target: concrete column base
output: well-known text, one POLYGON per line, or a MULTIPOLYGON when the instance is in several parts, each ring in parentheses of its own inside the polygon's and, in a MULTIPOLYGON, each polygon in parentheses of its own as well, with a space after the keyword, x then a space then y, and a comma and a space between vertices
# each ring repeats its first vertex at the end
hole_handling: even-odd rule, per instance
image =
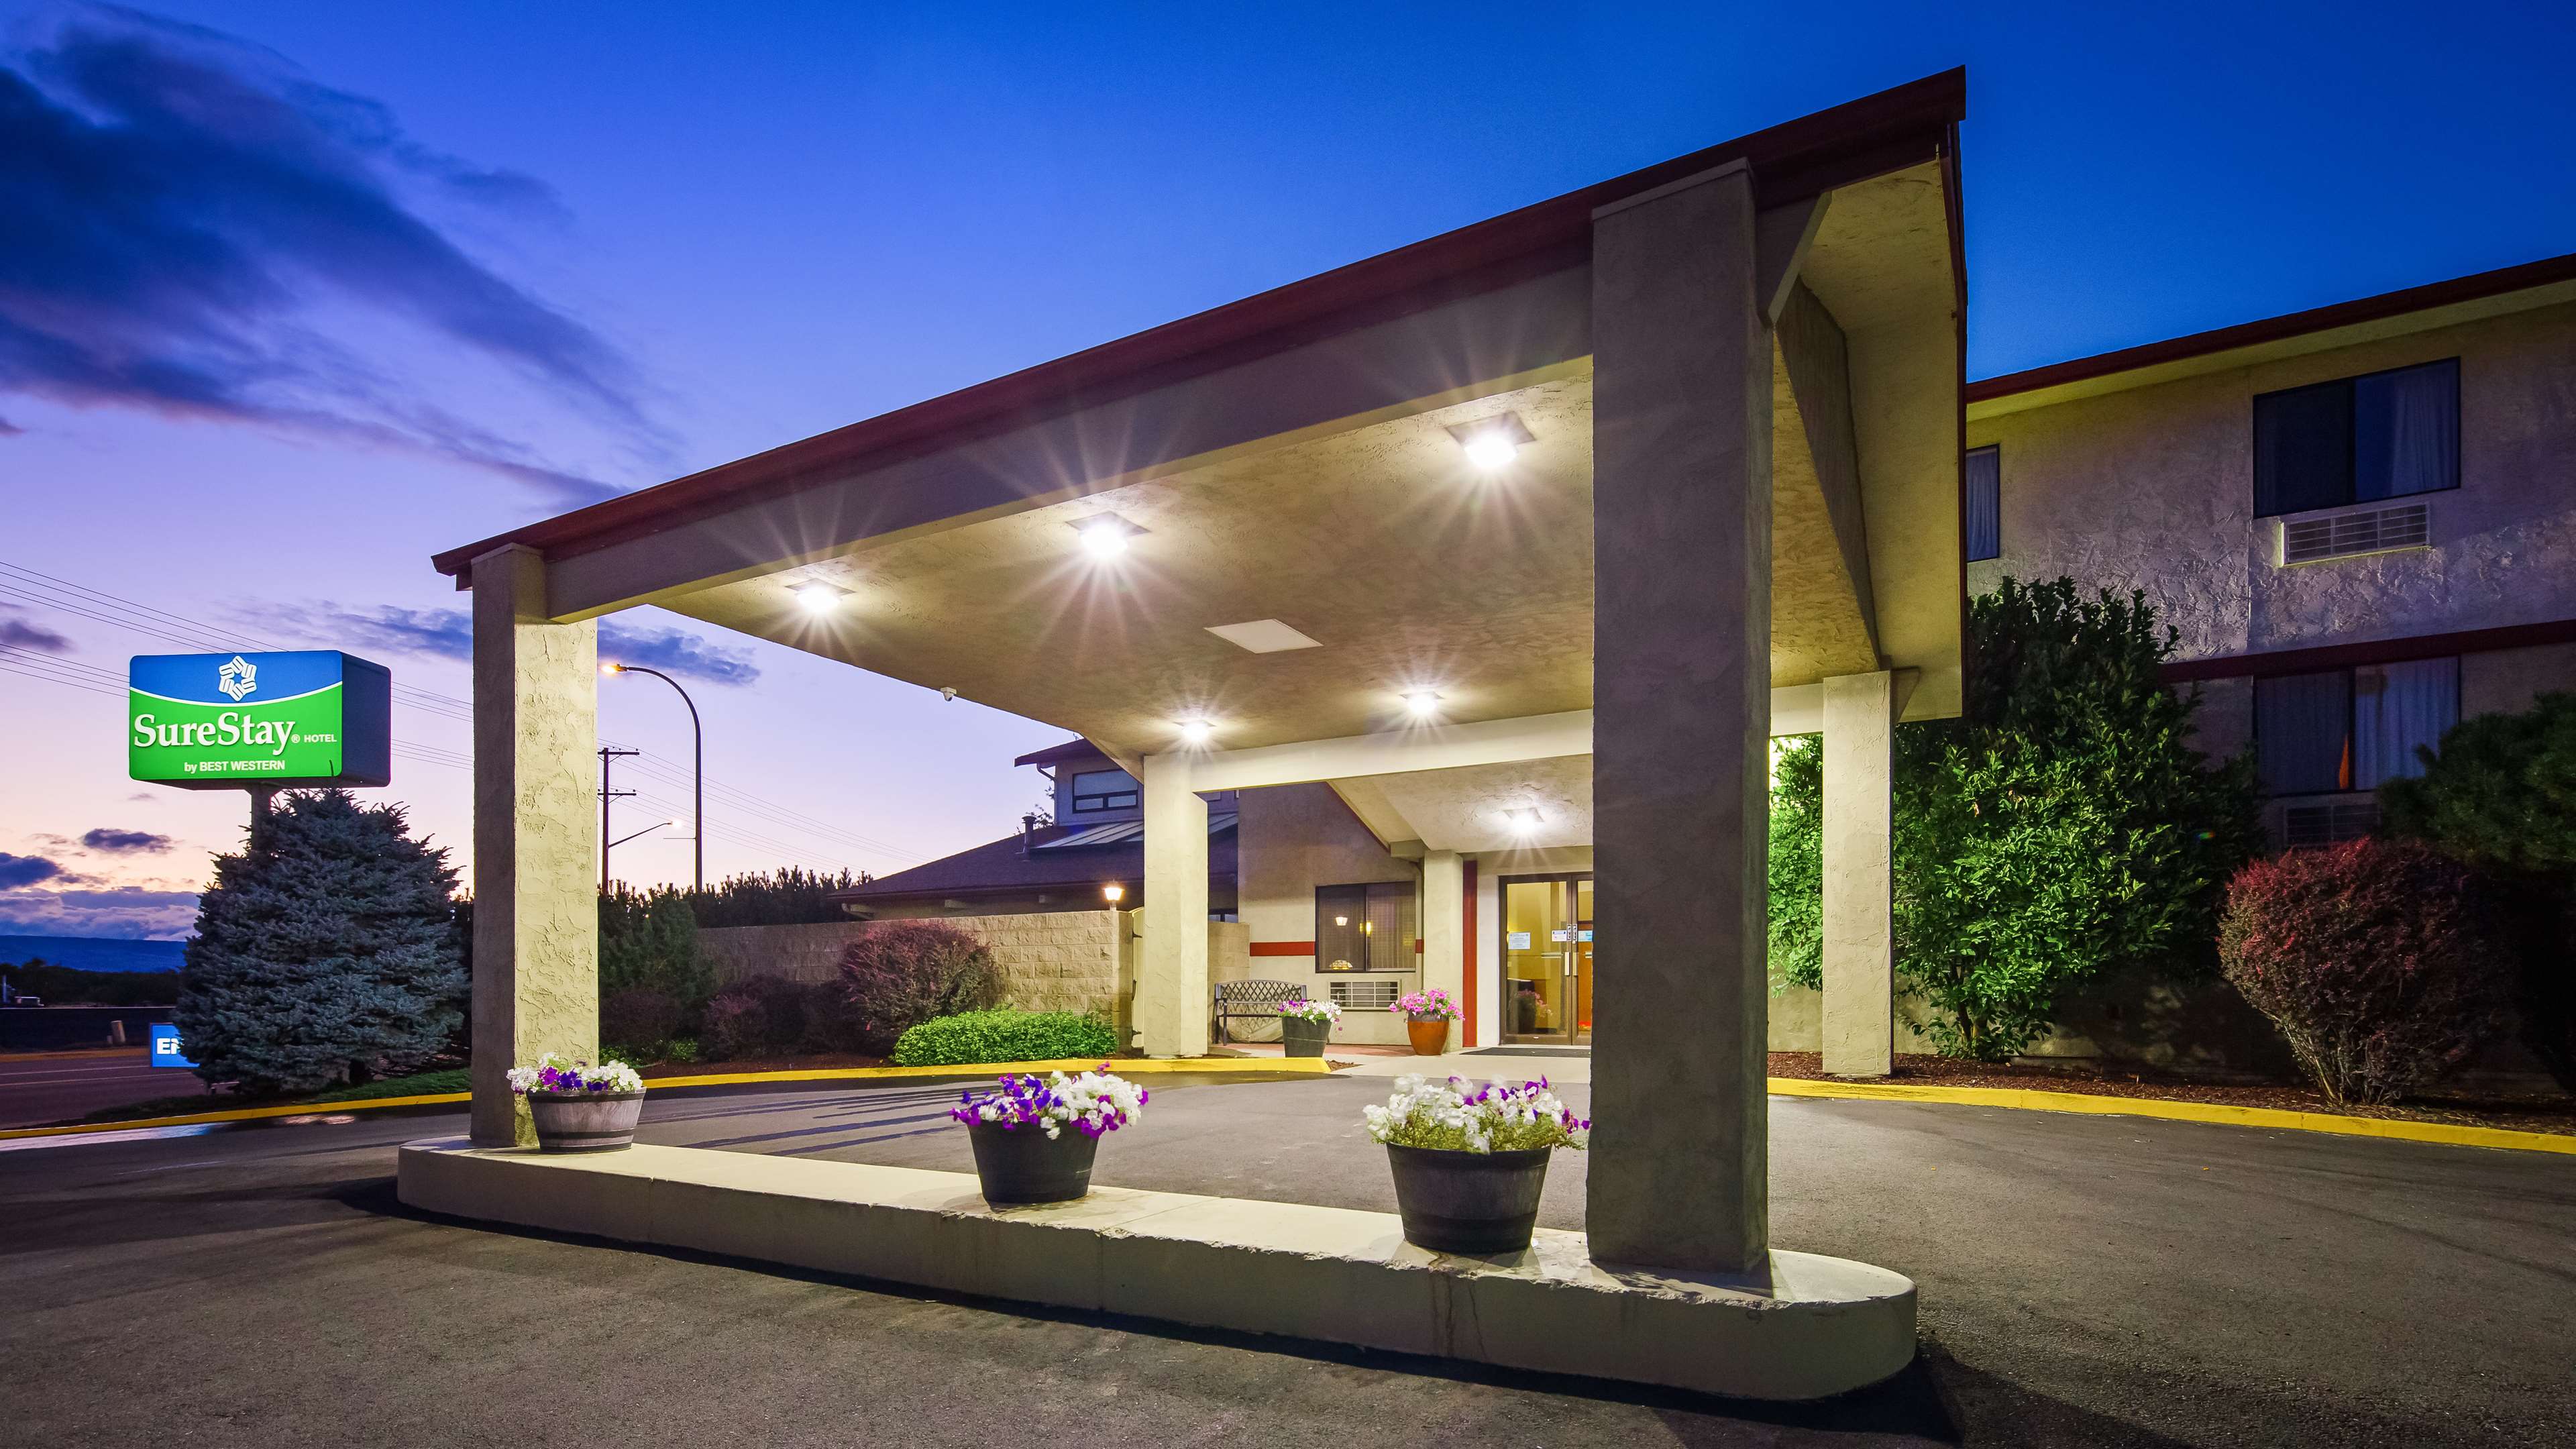
POLYGON ((650 1145, 588 1156, 478 1149, 451 1137, 405 1144, 398 1157, 399 1199, 423 1211, 1036 1303, 1767 1400, 1815 1400, 1866 1386, 1899 1372, 1915 1353, 1916 1288, 1908 1278, 1880 1268, 1817 1255, 1772 1251, 1759 1274, 1721 1276, 1597 1266, 1583 1234, 1541 1228, 1527 1253, 1488 1258, 1439 1255, 1403 1242, 1395 1215, 1334 1208, 1100 1187, 1077 1202, 997 1211, 982 1201, 974 1175, 650 1145))

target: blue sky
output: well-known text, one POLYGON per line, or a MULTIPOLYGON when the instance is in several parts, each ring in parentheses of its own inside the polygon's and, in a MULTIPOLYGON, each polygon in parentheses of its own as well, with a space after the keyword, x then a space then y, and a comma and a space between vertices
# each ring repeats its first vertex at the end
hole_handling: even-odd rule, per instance
MULTIPOLYGON (((106 935, 181 931, 208 853, 238 839, 240 798, 145 789, 124 776, 111 681, 129 653, 178 649, 164 635, 351 647, 424 692, 397 712, 399 797, 440 840, 465 841, 464 727, 456 607, 425 555, 607 492, 644 485, 969 384, 1952 65, 1966 64, 1971 375, 1981 376, 2576 249, 2576 189, 2566 178, 2576 20, 2565 6, 2000 6, 970 7, 169 6, 143 12, 0 2, 0 566, 0 665, 17 757, 0 787, 0 924, 106 935)), ((731 794, 708 846, 714 871, 796 862, 884 870, 1003 834, 1037 789, 1006 760, 1056 731, 647 614, 622 647, 687 672, 709 726, 709 773, 731 794)), ((654 752, 624 834, 684 797, 685 718, 657 684, 608 685, 602 732, 654 752)), ((619 874, 650 880, 686 872, 686 843, 652 839, 620 850, 619 874)))

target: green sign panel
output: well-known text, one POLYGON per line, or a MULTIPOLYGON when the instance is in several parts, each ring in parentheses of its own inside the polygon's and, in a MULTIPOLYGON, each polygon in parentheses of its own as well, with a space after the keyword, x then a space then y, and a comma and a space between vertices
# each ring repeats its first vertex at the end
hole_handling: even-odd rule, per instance
POLYGON ((135 657, 130 663, 128 732, 129 772, 133 779, 190 788, 235 789, 251 786, 381 786, 390 782, 390 672, 381 666, 333 650, 135 657))

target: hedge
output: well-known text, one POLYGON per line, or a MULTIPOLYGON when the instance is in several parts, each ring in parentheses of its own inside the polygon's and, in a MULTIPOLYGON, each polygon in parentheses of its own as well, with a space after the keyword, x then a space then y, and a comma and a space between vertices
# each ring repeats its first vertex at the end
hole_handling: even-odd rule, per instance
POLYGON ((898 1066, 993 1064, 1070 1059, 1104 1060, 1118 1048, 1113 1026, 1096 1016, 1065 1012, 1032 1012, 1003 1009, 963 1013, 937 1018, 906 1030, 895 1045, 892 1060, 898 1066))

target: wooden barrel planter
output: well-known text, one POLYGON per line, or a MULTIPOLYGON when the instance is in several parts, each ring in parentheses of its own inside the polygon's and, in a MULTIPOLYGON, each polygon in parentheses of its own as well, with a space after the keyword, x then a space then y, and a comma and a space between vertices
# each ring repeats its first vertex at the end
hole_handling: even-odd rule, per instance
POLYGON ((531 1090, 526 1096, 540 1151, 565 1153, 621 1150, 631 1146, 645 1096, 644 1092, 559 1094, 531 1090))
POLYGON ((1053 1139, 1037 1126, 1006 1127, 990 1123, 967 1123, 982 1194, 995 1207, 1068 1201, 1086 1196, 1099 1140, 1068 1125, 1053 1139))
POLYGON ((1476 1255, 1511 1253, 1530 1247, 1550 1153, 1548 1149, 1479 1153, 1398 1146, 1387 1143, 1405 1241, 1439 1252, 1476 1255))
POLYGON ((1283 1015, 1280 1020, 1284 1055, 1288 1057, 1320 1057, 1329 1038, 1332 1022, 1283 1015))

